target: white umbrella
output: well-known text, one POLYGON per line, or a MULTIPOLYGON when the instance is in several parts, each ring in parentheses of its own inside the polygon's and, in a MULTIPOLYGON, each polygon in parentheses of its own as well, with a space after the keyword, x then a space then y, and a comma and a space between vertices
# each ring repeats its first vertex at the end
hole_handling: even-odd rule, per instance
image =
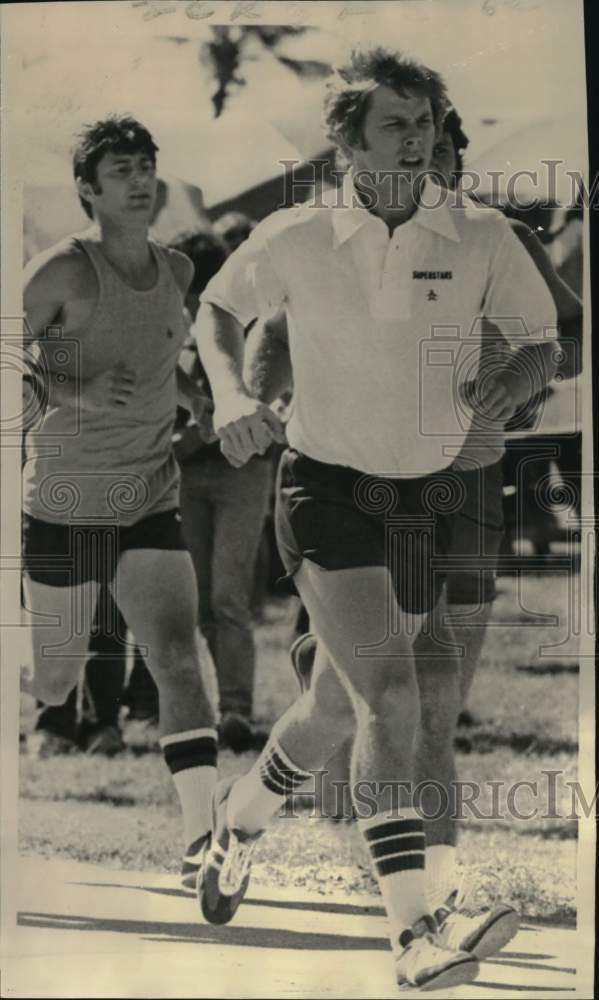
POLYGON ((217 119, 208 121, 181 120, 162 122, 150 117, 147 122, 160 148, 160 162, 179 177, 201 187, 207 207, 223 202, 284 172, 284 161, 302 162, 303 158, 296 147, 265 119, 230 110, 217 119))
POLYGON ((166 39, 145 39, 137 46, 113 45, 108 56, 105 48, 91 43, 79 48, 68 47, 37 60, 24 72, 19 126, 24 182, 33 184, 66 183, 70 180, 69 153, 74 134, 84 122, 94 121, 112 111, 130 111, 150 129, 160 148, 159 167, 202 189, 206 205, 216 205, 285 172, 284 161, 302 161, 321 152, 328 145, 321 128, 322 81, 302 81, 267 52, 243 65, 246 85, 232 92, 223 114, 215 120, 210 95, 213 82, 199 65, 196 41, 174 45, 166 39))
POLYGON ((535 201, 552 201, 566 206, 575 204, 579 178, 587 185, 587 165, 588 159, 585 123, 577 116, 573 114, 548 117, 521 124, 478 155, 467 159, 465 169, 475 174, 478 193, 496 196, 498 200, 525 203, 535 201))

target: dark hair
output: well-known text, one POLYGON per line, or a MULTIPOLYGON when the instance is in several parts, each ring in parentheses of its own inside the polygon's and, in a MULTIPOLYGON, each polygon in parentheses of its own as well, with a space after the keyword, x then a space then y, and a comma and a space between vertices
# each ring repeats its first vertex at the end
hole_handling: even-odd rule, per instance
POLYGON ((168 243, 171 248, 183 253, 190 259, 194 267, 194 275, 190 285, 189 292, 200 295, 212 277, 218 272, 229 255, 227 246, 223 240, 213 233, 202 229, 194 229, 181 232, 168 243))
POLYGON ((222 216, 214 222, 214 232, 228 243, 230 239, 233 239, 237 245, 247 239, 255 226, 255 222, 246 214, 238 211, 230 211, 222 216))
MULTIPOLYGON (((149 132, 143 125, 130 115, 111 114, 107 118, 90 125, 86 125, 77 136, 77 142, 73 150, 73 167, 74 177, 92 185, 96 184, 96 171, 98 163, 107 152, 130 154, 144 152, 155 165, 158 148, 149 132)), ((86 199, 79 197, 80 202, 88 217, 93 218, 93 214, 89 203, 86 199)))
POLYGON ((328 136, 339 145, 360 146, 363 141, 363 125, 369 106, 372 92, 380 85, 388 86, 402 96, 414 92, 429 97, 435 126, 440 130, 448 105, 446 87, 440 75, 423 65, 404 56, 399 52, 393 52, 380 47, 366 49, 353 49, 347 63, 337 68, 329 82, 324 107, 324 119, 328 136))
POLYGON ((456 172, 461 172, 463 169, 463 152, 467 149, 470 140, 462 128, 462 119, 453 106, 447 113, 443 122, 443 131, 448 133, 453 144, 456 157, 456 172))

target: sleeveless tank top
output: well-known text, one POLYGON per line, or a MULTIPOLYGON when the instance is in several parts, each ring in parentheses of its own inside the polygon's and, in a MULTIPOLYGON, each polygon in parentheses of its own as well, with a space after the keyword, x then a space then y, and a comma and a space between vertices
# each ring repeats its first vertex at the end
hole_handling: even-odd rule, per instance
POLYGON ((99 289, 95 310, 83 329, 74 334, 66 334, 58 327, 49 327, 40 344, 52 370, 85 379, 112 368, 126 368, 136 373, 134 394, 126 405, 110 404, 94 413, 69 406, 49 407, 40 422, 27 434, 22 507, 27 513, 49 523, 130 524, 150 515, 179 506, 179 472, 172 448, 172 435, 177 399, 175 366, 187 333, 183 311, 183 295, 176 282, 165 249, 151 241, 150 246, 158 271, 154 287, 145 291, 134 291, 121 279, 101 250, 99 233, 93 229, 65 240, 65 246, 74 245, 86 253, 94 268, 99 289))

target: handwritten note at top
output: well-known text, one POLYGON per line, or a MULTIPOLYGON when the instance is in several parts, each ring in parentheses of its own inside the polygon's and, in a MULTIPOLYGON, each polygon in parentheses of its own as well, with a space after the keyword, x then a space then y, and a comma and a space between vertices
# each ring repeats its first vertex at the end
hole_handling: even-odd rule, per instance
MULTIPOLYGON (((233 23, 237 21, 256 21, 261 19, 265 12, 265 3, 258 0, 239 0, 234 4, 219 4, 211 0, 184 0, 180 3, 172 0, 131 0, 131 7, 143 10, 143 19, 147 21, 161 16, 183 11, 190 20, 208 20, 214 18, 219 24, 226 20, 233 23)), ((340 7, 336 17, 341 21, 353 16, 369 16, 376 13, 375 7, 370 2, 358 2, 354 1, 340 7)), ((310 6, 295 1, 285 6, 285 23, 295 23, 304 22, 310 18, 310 6)))
POLYGON ((482 11, 489 16, 493 15, 501 8, 510 8, 522 12, 533 10, 538 8, 540 4, 534 0, 482 0, 482 11))

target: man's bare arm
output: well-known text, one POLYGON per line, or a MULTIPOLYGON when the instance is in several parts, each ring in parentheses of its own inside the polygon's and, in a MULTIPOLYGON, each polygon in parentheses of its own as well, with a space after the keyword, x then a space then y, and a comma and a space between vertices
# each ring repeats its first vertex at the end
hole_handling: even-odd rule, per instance
POLYGON ((244 381, 250 393, 256 398, 266 403, 271 403, 293 387, 292 371, 289 350, 286 316, 282 313, 271 320, 256 323, 247 338, 245 354, 244 381))
POLYGON ((200 307, 193 330, 197 342, 199 355, 210 382, 215 404, 214 423, 215 430, 221 441, 222 451, 233 465, 244 465, 253 454, 263 454, 274 439, 284 441, 282 426, 275 414, 265 405, 253 397, 244 384, 243 373, 245 344, 243 327, 232 314, 210 303, 204 303, 200 307))
POLYGON ((200 359, 208 376, 217 410, 221 401, 230 395, 250 397, 243 383, 244 343, 244 328, 232 314, 215 305, 206 302, 200 306, 192 331, 196 341, 200 359))
POLYGON ((25 281, 23 297, 24 315, 23 341, 26 352, 26 372, 24 378, 24 400, 33 386, 39 399, 42 395, 49 406, 75 405, 77 397, 77 381, 63 373, 52 372, 41 345, 39 364, 33 360, 32 343, 42 340, 48 327, 57 321, 66 300, 68 276, 68 259, 60 256, 40 261, 34 260, 25 271, 25 281))
POLYGON ((51 355, 44 351, 44 339, 47 329, 60 319, 66 303, 74 293, 81 262, 71 252, 34 259, 26 270, 23 301, 24 307, 24 324, 23 337, 25 349, 29 349, 35 341, 40 346, 40 361, 29 365, 30 370, 24 378, 24 408, 30 401, 32 385, 38 399, 43 395, 46 404, 51 407, 66 406, 95 410, 113 404, 126 405, 135 389, 135 374, 125 369, 107 371, 87 380, 53 369, 51 355))

